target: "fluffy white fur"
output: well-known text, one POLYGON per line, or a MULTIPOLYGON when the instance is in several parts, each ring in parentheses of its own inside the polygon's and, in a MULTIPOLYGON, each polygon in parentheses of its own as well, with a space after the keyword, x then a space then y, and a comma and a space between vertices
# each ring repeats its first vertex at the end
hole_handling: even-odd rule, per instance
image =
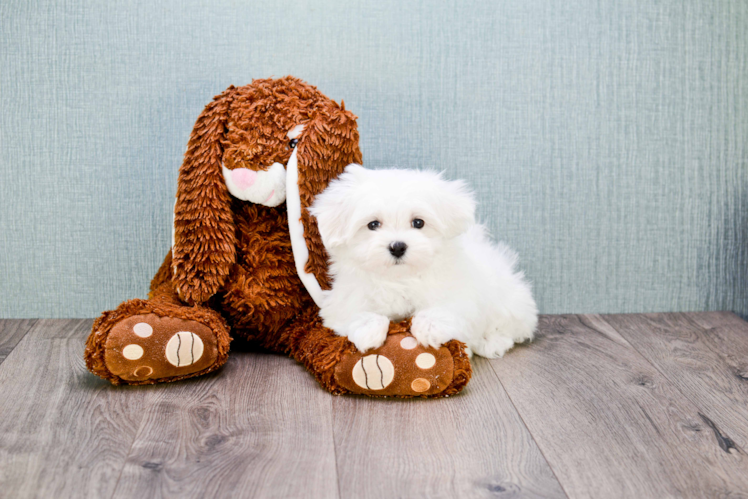
POLYGON ((362 351, 381 346, 386 338, 389 322, 413 316, 412 333, 421 345, 437 347, 452 339, 463 341, 473 353, 490 358, 500 357, 516 343, 531 339, 537 324, 537 307, 522 273, 515 270, 517 255, 503 244, 496 245, 491 242, 484 227, 475 223, 475 199, 463 182, 445 180, 435 172, 393 169, 389 170, 368 170, 358 165, 351 165, 316 198, 310 212, 316 216, 320 233, 331 259, 332 290, 324 293, 320 313, 326 326, 347 337, 362 351), (404 242, 408 247, 398 259, 389 251, 393 242, 404 242), (414 218, 425 221, 422 230, 412 226, 414 218), (376 220, 382 225, 372 231, 367 225, 376 220))

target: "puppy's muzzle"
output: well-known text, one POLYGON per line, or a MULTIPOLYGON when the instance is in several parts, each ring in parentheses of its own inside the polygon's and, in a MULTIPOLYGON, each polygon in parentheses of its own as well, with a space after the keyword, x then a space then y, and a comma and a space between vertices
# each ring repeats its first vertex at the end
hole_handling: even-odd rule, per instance
POLYGON ((390 254, 396 258, 401 258, 405 253, 407 249, 407 245, 403 242, 394 242, 390 244, 389 249, 390 254))

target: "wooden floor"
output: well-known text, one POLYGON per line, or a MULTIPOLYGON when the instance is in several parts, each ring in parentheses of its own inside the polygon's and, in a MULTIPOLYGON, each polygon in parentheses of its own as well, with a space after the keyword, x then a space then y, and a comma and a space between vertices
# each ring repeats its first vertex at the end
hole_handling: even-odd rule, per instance
POLYGON ((496 360, 474 359, 474 377, 463 394, 443 400, 379 400, 328 395, 295 361, 276 355, 236 351, 220 373, 174 384, 145 387, 114 387, 86 372, 81 351, 92 320, 0 320, 0 497, 709 497, 746 497, 748 488, 748 324, 730 312, 688 314, 543 316, 537 341, 496 360))

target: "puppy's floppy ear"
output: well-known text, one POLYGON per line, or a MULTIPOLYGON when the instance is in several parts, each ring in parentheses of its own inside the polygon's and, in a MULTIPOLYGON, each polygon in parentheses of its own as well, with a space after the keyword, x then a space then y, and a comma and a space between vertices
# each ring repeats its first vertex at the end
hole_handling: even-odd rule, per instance
POLYGON ((221 166, 223 151, 222 140, 225 134, 230 105, 234 92, 233 85, 207 105, 198 118, 191 134, 184 160, 179 172, 177 195, 174 216, 174 243, 172 249, 173 279, 181 299, 190 304, 198 304, 207 301, 223 284, 236 258, 235 230, 230 197, 222 175, 221 166))
POLYGON ((436 191, 438 198, 434 199, 430 208, 435 216, 432 221, 440 232, 447 238, 453 238, 467 231, 475 222, 476 202, 473 193, 464 181, 460 180, 452 181, 443 180, 440 174, 438 178, 439 189, 436 191))
POLYGON ((309 257, 304 267, 305 273, 314 274, 322 289, 331 289, 331 282, 327 272, 328 256, 315 220, 309 209, 317 196, 352 163, 362 164, 362 156, 359 147, 359 135, 355 115, 345 109, 344 104, 340 105, 326 98, 326 105, 321 107, 305 128, 297 147, 299 192, 301 200, 301 216, 309 257))
POLYGON ((351 218, 355 211, 356 196, 353 187, 356 181, 361 175, 365 175, 366 170, 362 166, 355 164, 347 166, 344 173, 330 183, 326 189, 316 197, 314 203, 308 210, 316 219, 319 232, 323 243, 326 248, 332 248, 345 242, 351 235, 351 218))

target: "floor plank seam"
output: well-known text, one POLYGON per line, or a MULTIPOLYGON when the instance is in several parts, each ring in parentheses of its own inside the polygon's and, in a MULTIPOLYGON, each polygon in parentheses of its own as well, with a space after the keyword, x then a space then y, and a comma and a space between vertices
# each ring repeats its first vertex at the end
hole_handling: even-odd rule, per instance
POLYGON ((129 457, 131 456, 134 445, 143 428, 147 413, 151 406, 149 405, 143 409, 141 416, 141 420, 137 430, 133 437, 126 453, 116 481, 112 490, 111 494, 110 499, 113 499, 116 492, 123 473, 127 465, 129 457))
POLYGON ((23 334, 13 346, 7 354, 0 358, 0 365, 9 357, 15 349, 26 336, 40 320, 37 318, 28 319, 31 323, 23 334))
POLYGON ((543 459, 546 463, 567 499, 571 498, 568 493, 564 485, 548 460, 543 450, 527 424, 524 418, 500 378, 493 366, 493 360, 489 360, 489 364, 492 372, 496 378, 521 421, 523 425, 532 439, 543 459))
POLYGON ((336 396, 330 395, 329 398, 331 413, 333 420, 331 423, 331 431, 333 442, 333 447, 335 462, 335 468, 337 491, 337 498, 339 499, 343 498, 341 493, 340 474, 338 462, 338 449, 337 442, 335 434, 335 421, 336 415, 334 402, 334 398, 344 396, 336 396))

